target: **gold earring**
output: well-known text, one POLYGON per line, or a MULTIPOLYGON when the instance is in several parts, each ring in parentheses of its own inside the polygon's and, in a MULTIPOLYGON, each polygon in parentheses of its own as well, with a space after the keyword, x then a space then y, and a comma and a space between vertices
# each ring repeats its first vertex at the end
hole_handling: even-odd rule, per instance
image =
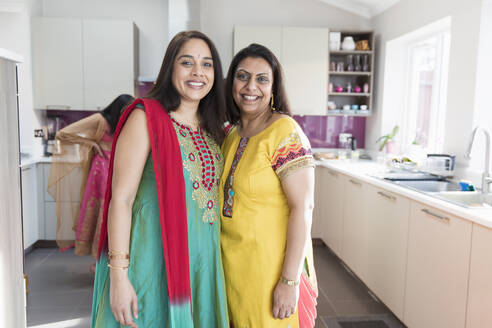
POLYGON ((274 106, 274 97, 272 94, 270 105, 272 111, 276 111, 276 108, 274 106))

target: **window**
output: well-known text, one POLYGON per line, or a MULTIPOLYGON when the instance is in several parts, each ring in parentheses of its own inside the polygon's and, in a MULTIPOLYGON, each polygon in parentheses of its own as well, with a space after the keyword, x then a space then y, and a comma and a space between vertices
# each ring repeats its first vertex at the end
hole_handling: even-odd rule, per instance
POLYGON ((408 43, 408 66, 405 108, 402 125, 402 140, 405 144, 418 143, 429 153, 437 153, 442 152, 443 147, 446 99, 450 37, 449 31, 444 30, 408 43))
POLYGON ((426 153, 439 153, 443 151, 445 131, 446 98, 451 32, 451 17, 448 16, 430 24, 386 42, 386 51, 384 73, 380 135, 386 134, 397 124, 400 128, 396 140, 402 153, 412 152, 412 143, 418 143, 426 153))

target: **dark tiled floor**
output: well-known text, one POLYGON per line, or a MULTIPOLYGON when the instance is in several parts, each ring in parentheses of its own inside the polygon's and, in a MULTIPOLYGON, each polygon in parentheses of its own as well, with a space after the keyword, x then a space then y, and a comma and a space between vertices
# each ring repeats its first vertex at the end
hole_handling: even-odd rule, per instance
MULTIPOLYGON (((28 327, 35 328, 51 328, 60 327, 85 328, 89 327, 92 297, 92 290, 93 278, 88 269, 94 260, 90 256, 84 257, 75 256, 71 250, 60 254, 56 249, 36 249, 26 256, 26 272, 29 276, 30 282, 30 291, 27 297, 27 319, 28 327)), ((404 327, 390 312, 385 306, 373 298, 365 286, 348 271, 344 267, 335 255, 326 246, 314 246, 314 253, 320 294, 318 300, 318 318, 316 322, 316 328, 399 328, 404 327)))
POLYGON ((95 260, 89 256, 75 256, 72 249, 61 254, 54 248, 40 248, 34 250, 25 257, 25 270, 29 278, 29 292, 27 296, 27 326, 35 328, 56 328, 61 327, 86 328, 90 326, 90 319, 92 296, 93 276, 90 272, 90 266, 95 260))

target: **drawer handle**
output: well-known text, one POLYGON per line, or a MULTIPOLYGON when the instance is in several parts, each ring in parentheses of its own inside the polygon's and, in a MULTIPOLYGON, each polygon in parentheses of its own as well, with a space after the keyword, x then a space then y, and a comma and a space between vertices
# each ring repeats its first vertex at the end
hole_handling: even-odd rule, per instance
POLYGON ((71 108, 71 106, 69 105, 46 105, 46 109, 49 110, 70 110, 71 108))
POLYGON ((361 183, 351 179, 349 181, 353 184, 359 186, 363 185, 361 183))
POLYGON ((329 170, 329 172, 328 170, 329 174, 335 177, 338 177, 338 174, 334 172, 329 170))
POLYGON ((391 195, 385 194, 387 193, 382 192, 378 191, 380 192, 377 192, 377 194, 392 201, 396 201, 396 197, 391 195))
POLYGON ((421 211, 440 220, 449 222, 449 218, 438 214, 434 213, 427 209, 421 209, 421 211))

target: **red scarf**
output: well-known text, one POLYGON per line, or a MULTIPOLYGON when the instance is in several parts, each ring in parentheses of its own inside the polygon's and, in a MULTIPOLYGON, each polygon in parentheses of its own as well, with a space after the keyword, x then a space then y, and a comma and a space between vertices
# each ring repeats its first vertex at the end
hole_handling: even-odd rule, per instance
POLYGON ((143 98, 145 99, 137 99, 125 110, 120 119, 114 134, 104 206, 103 219, 101 229, 98 257, 104 252, 108 251, 107 221, 109 204, 111 199, 114 156, 117 139, 128 117, 138 104, 144 105, 155 173, 161 230, 170 304, 180 304, 191 301, 188 244, 185 186, 180 146, 170 116, 157 100, 143 98))

